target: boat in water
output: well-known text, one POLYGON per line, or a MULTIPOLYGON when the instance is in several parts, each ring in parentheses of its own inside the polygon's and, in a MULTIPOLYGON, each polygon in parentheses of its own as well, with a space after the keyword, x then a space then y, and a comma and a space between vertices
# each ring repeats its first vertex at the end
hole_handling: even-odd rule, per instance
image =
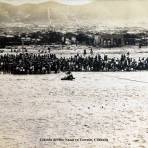
POLYGON ((67 80, 71 81, 75 79, 72 74, 71 72, 67 72, 66 74, 68 75, 60 79, 63 80, 67 80))
POLYGON ((74 77, 64 77, 60 79, 63 80, 67 80, 71 81, 75 79, 74 77))

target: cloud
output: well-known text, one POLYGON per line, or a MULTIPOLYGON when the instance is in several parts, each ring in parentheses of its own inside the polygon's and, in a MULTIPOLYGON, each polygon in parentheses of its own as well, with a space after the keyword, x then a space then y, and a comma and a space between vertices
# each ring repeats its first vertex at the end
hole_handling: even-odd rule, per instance
POLYGON ((30 3, 39 3, 49 1, 54 1, 65 4, 70 5, 79 5, 86 4, 92 1, 93 0, 0 0, 0 2, 5 2, 13 4, 17 4, 30 3))
POLYGON ((39 3, 49 1, 47 0, 0 0, 0 2, 4 2, 13 4, 17 5, 16 4, 31 3, 39 3))
POLYGON ((92 2, 92 0, 54 0, 57 2, 69 5, 81 5, 86 4, 92 2))

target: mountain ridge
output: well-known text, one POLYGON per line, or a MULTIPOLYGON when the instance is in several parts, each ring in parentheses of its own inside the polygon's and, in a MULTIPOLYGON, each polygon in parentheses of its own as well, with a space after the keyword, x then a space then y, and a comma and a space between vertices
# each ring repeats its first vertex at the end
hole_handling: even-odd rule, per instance
POLYGON ((109 1, 98 1, 84 5, 76 6, 61 4, 56 2, 50 1, 49 2, 45 2, 37 4, 30 4, 30 3, 18 5, 13 5, 5 3, 0 2, 0 22, 3 23, 11 23, 18 22, 32 24, 50 24, 50 23, 59 25, 63 24, 63 26, 66 25, 71 25, 75 26, 76 24, 81 26, 82 25, 86 23, 87 25, 91 25, 96 24, 94 25, 104 24, 109 26, 114 25, 118 26, 123 25, 127 26, 128 24, 130 25, 139 26, 143 25, 148 26, 148 20, 147 22, 148 15, 147 11, 148 7, 148 2, 136 2, 128 1, 130 2, 122 1, 113 1, 115 2, 109 1))
MULTIPOLYGON (((35 23, 43 21, 44 22, 48 22, 49 17, 49 13, 51 13, 50 16, 53 20, 63 20, 64 22, 64 18, 65 16, 70 14, 70 13, 68 14, 68 9, 70 12, 71 10, 74 15, 78 16, 78 14, 80 10, 80 8, 84 8, 88 7, 88 5, 82 6, 69 6, 62 4, 58 4, 60 3, 49 1, 51 2, 45 2, 37 4, 30 4, 14 5, 9 4, 5 3, 0 3, 0 22, 21 22, 26 23, 26 22, 30 23, 37 22, 35 23), (62 15, 63 13, 63 17, 62 15)), ((80 16, 82 19, 81 15, 80 16)))

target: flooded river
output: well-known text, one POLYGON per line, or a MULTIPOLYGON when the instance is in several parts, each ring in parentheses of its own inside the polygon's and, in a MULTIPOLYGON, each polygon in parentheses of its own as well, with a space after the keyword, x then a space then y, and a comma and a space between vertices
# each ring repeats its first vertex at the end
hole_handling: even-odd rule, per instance
POLYGON ((96 73, 90 72, 86 73, 80 72, 82 73, 73 73, 76 79, 73 81, 60 81, 64 74, 36 75, 24 75, 20 76, 16 75, 0 75, 0 148, 147 148, 148 146, 148 72, 136 72, 96 73), (105 138, 109 141, 40 141, 41 138, 51 139, 56 138, 78 139, 82 138, 84 139, 105 138))

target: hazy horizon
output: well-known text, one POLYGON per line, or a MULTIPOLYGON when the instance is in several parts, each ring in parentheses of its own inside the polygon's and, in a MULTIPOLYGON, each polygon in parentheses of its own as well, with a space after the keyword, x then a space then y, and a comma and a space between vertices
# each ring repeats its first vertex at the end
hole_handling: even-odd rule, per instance
MULTIPOLYGON (((26 8, 27 7, 21 7, 17 10, 14 10, 15 13, 13 15, 13 7, 10 13, 9 8, 1 7, 0 10, 0 19, 2 18, 1 22, 3 22, 3 20, 11 20, 13 17, 13 22, 18 22, 18 21, 22 22, 26 21, 31 22, 37 22, 35 21, 42 22, 48 22, 48 19, 47 14, 48 8, 51 8, 52 14, 51 14, 53 19, 63 23, 69 23, 73 22, 74 25, 78 22, 82 22, 81 24, 85 23, 83 22, 88 22, 89 25, 94 24, 98 25, 100 24, 104 24, 107 26, 126 26, 126 25, 139 27, 143 27, 148 28, 148 19, 147 21, 148 15, 148 1, 146 0, 92 0, 92 2, 93 3, 89 3, 89 0, 54 0, 54 1, 58 2, 70 5, 69 6, 69 9, 63 5, 40 5, 40 3, 37 7, 36 5, 32 5, 26 8), (70 6, 71 5, 78 5, 74 7, 70 6), (85 5, 81 5, 81 4, 85 4, 88 3, 90 4, 85 5), (64 19, 66 18, 67 20, 64 19), (74 21, 71 20, 73 19, 74 21)), ((16 3, 17 4, 30 2, 30 1, 31 0, 0 0, 0 2, 16 3)), ((53 0, 32 0, 31 2, 33 3, 38 3, 48 1, 53 1, 53 0)))

